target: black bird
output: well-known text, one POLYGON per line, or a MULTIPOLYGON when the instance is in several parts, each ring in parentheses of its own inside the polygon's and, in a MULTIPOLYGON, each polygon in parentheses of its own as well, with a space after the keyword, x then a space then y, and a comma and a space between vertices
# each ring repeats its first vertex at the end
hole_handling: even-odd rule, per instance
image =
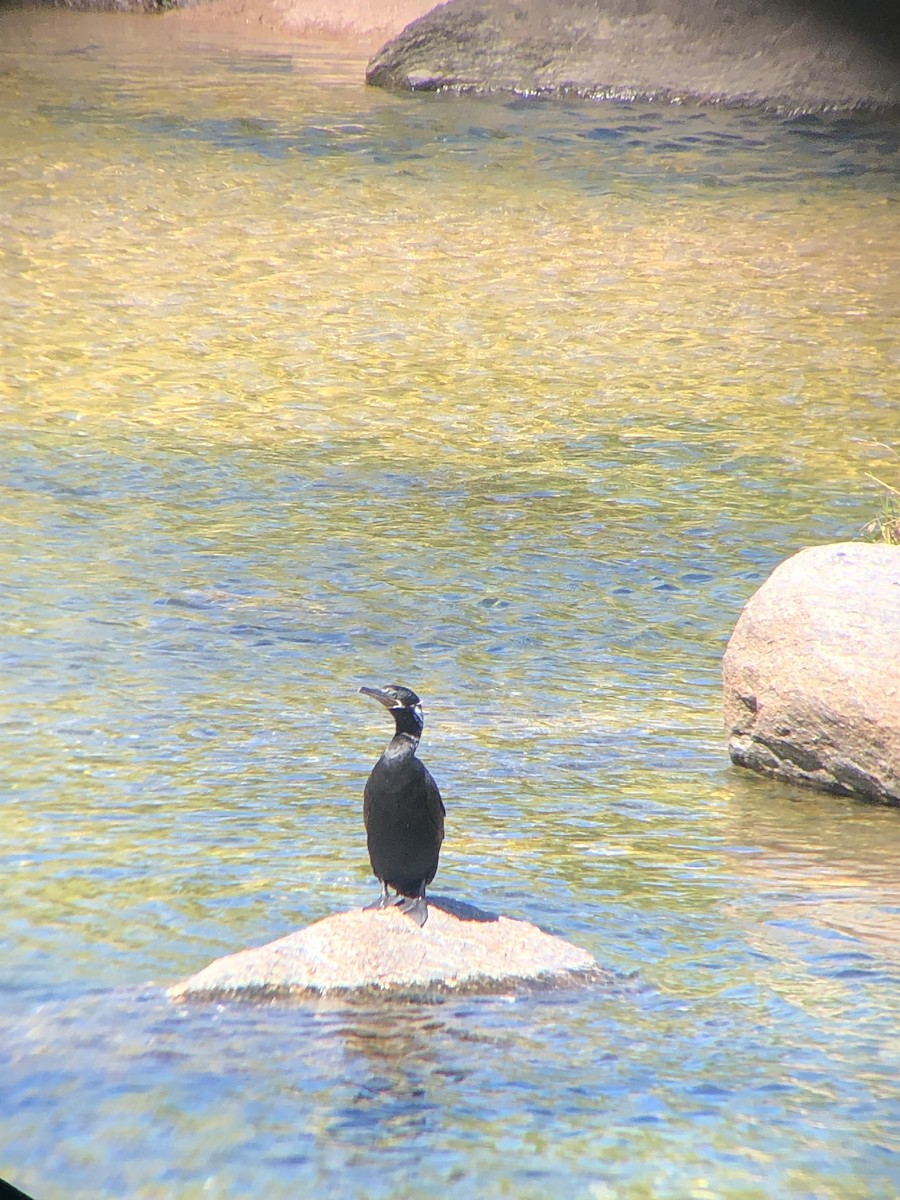
POLYGON ((365 786, 363 812, 372 871, 382 884, 382 893, 378 901, 366 907, 374 909, 398 905, 422 927, 427 919, 426 887, 436 874, 444 831, 445 809, 436 782, 415 754, 425 722, 419 696, 405 686, 389 685, 380 689, 361 686, 360 693, 373 697, 392 711, 396 726, 396 733, 373 769, 365 786), (389 897, 388 887, 398 894, 393 898, 389 897))

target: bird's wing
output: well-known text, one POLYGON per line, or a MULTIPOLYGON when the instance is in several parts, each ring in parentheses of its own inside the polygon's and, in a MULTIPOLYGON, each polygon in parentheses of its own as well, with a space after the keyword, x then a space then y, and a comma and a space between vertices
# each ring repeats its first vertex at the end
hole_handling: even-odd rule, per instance
POLYGON ((436 799, 440 807, 442 815, 446 816, 446 811, 438 786, 428 770, 423 766, 423 770, 429 797, 430 800, 436 799))

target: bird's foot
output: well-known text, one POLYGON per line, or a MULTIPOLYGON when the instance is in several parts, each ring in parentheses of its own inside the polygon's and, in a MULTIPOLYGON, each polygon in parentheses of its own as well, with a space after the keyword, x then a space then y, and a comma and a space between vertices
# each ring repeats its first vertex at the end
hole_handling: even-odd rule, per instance
POLYGON ((400 905, 406 902, 406 897, 400 895, 390 896, 385 890, 376 901, 368 905, 364 906, 363 911, 378 910, 400 905))
POLYGON ((426 923, 428 914, 427 904, 424 895, 413 898, 398 897, 397 902, 401 912, 410 916, 421 928, 426 923))

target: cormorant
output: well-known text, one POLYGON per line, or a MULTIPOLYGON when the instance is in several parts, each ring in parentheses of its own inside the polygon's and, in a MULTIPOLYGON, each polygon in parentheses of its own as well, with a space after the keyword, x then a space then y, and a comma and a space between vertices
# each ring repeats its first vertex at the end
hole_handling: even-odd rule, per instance
POLYGON ((436 782, 415 754, 425 722, 419 696, 408 688, 397 684, 380 688, 360 687, 360 693, 371 696, 392 711, 396 726, 396 733, 373 769, 365 786, 363 812, 372 871, 382 884, 380 900, 366 907, 374 909, 398 905, 422 927, 427 919, 426 885, 430 884, 436 874, 444 830, 445 809, 436 782), (393 899, 388 895, 389 886, 398 894, 393 899))

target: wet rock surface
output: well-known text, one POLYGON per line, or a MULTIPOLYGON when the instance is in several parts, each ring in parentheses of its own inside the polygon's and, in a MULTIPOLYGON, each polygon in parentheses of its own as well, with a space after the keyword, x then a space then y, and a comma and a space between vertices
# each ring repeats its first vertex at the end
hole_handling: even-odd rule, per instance
POLYGON ((604 973, 589 953, 528 923, 490 914, 466 904, 443 898, 429 899, 429 917, 423 929, 395 908, 378 911, 355 910, 332 915, 272 943, 223 957, 167 991, 171 1000, 280 996, 350 992, 446 990, 490 990, 519 983, 576 981, 601 978, 604 973))
POLYGON ((809 548, 782 563, 745 606, 726 650, 723 662, 725 719, 733 763, 790 781, 900 806, 900 547, 848 543, 809 548))
POLYGON ((367 74, 369 84, 397 89, 579 95, 587 97, 728 103, 778 108, 798 113, 900 105, 897 63, 898 19, 883 10, 865 10, 835 1, 830 3, 728 0, 451 0, 414 21, 371 59, 367 74))

